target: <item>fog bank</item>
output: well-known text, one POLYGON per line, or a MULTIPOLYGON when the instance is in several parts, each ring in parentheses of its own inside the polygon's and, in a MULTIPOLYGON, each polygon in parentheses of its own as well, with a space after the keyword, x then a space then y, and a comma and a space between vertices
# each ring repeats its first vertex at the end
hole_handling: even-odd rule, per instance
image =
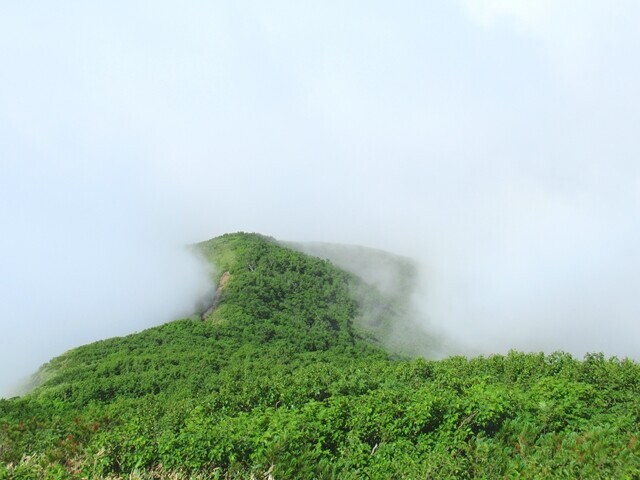
POLYGON ((638 358, 639 323, 640 146, 637 141, 640 113, 639 4, 629 1, 490 1, 370 3, 367 7, 331 1, 312 6, 291 1, 261 2, 243 0, 229 4, 117 1, 104 4, 4 2, 0 7, 0 209, 0 343, 0 392, 52 356, 80 343, 135 331, 187 313, 208 285, 206 269, 185 252, 184 246, 230 231, 256 231, 285 240, 360 244, 415 258, 420 266, 417 298, 421 317, 452 339, 452 353, 504 352, 509 349, 595 351, 638 358))

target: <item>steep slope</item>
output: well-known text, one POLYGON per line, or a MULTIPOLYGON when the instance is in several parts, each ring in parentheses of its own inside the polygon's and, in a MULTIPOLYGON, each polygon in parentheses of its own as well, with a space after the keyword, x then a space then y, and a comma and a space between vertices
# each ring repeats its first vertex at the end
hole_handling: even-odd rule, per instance
POLYGON ((384 357, 384 352, 362 341, 352 326, 358 306, 349 293, 350 284, 357 281, 347 273, 339 270, 326 261, 309 257, 277 245, 271 239, 253 234, 224 235, 200 245, 202 252, 223 271, 226 280, 217 293, 216 307, 206 317, 206 321, 181 320, 125 337, 106 340, 72 350, 46 364, 38 374, 45 380, 30 396, 39 399, 56 400, 82 407, 93 402, 108 402, 115 398, 132 397, 162 393, 198 394, 216 386, 215 373, 234 363, 237 357, 252 357, 252 361, 285 364, 299 362, 319 351, 359 356, 366 352, 384 357))
POLYGON ((512 354, 468 360, 459 356, 440 361, 403 360, 386 352, 361 320, 365 315, 353 292, 366 292, 367 301, 388 302, 384 294, 376 301, 376 287, 328 262, 279 245, 272 239, 254 234, 232 234, 201 243, 202 253, 216 265, 216 281, 223 277, 214 308, 201 320, 199 314, 125 337, 106 340, 69 351, 41 368, 41 385, 23 398, 0 400, 0 478, 242 478, 432 478, 636 478, 640 473, 639 428, 640 414, 640 368, 634 362, 591 355, 581 362, 565 354, 512 354))

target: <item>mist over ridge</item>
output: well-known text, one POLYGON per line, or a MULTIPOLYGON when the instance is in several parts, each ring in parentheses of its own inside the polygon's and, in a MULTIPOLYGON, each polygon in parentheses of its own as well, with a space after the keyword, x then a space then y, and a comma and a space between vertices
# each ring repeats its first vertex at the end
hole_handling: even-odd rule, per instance
POLYGON ((414 259, 417 271, 413 302, 419 319, 451 341, 452 353, 565 350, 579 356, 592 350, 639 359, 640 273, 640 147, 636 139, 640 116, 640 59, 636 53, 640 7, 633 2, 499 2, 483 0, 426 4, 414 1, 360 7, 331 1, 313 7, 282 0, 276 6, 250 1, 227 5, 121 2, 97 5, 40 5, 37 9, 11 1, 0 6, 0 106, 0 322, 0 394, 51 357, 81 343, 139 330, 189 313, 210 285, 208 270, 183 247, 227 232, 256 231, 283 240, 364 245, 414 259))

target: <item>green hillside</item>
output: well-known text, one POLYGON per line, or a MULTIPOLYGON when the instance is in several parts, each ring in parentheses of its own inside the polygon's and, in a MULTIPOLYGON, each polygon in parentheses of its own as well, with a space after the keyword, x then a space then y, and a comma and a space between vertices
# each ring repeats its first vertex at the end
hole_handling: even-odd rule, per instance
MULTIPOLYGON (((398 283, 392 293, 354 267, 352 274, 321 258, 306 255, 258 234, 225 235, 199 245, 203 253, 215 266, 218 289, 206 312, 130 335, 81 346, 50 361, 38 373, 39 386, 23 397, 0 401, 0 479, 69 478, 254 478, 258 479, 367 478, 640 478, 640 367, 634 362, 593 354, 580 361, 563 352, 549 355, 518 353, 475 358, 453 357, 438 361, 406 357, 397 342, 387 342, 396 321, 407 329, 409 312, 402 297, 409 284, 398 283)), ((423 332, 415 336, 435 348, 437 339, 423 332)), ((403 265, 401 279, 411 274, 409 265, 403 265)))

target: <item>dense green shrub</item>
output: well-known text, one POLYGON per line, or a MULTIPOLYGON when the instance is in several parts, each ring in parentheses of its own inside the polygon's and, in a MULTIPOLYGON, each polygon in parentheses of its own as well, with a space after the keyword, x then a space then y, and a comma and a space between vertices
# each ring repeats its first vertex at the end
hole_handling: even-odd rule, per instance
POLYGON ((384 351, 358 321, 363 310, 350 293, 367 291, 365 298, 370 303, 377 292, 353 275, 338 269, 327 261, 302 255, 258 234, 224 235, 199 246, 220 273, 230 272, 217 308, 206 320, 183 319, 125 337, 101 341, 69 351, 44 366, 39 376, 46 381, 23 398, 0 400, 0 479, 7 478, 142 478, 242 478, 269 473, 278 478, 639 478, 640 367, 634 362, 593 354, 580 361, 563 352, 549 355, 517 353, 474 358, 452 357, 440 361, 403 359, 384 351))

